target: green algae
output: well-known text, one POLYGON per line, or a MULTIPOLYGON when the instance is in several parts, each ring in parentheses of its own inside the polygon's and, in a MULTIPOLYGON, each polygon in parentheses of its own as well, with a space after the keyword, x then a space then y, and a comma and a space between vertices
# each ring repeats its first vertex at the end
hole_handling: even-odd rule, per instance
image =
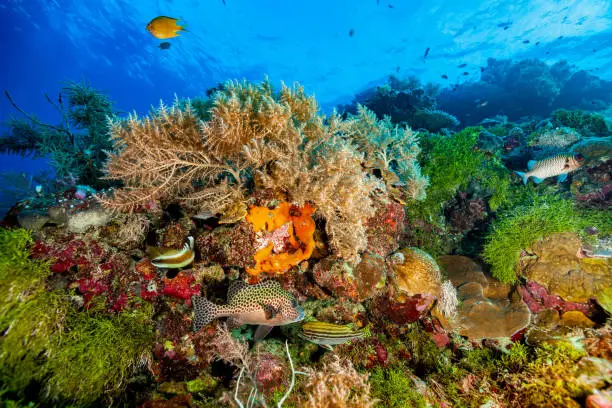
POLYGON ((115 316, 108 316, 73 312, 66 323, 66 331, 56 339, 57 343, 53 356, 44 363, 50 374, 46 384, 50 396, 89 405, 105 395, 114 395, 121 391, 152 343, 154 333, 151 318, 151 307, 121 313, 115 316))
POLYGON ((53 400, 71 401, 81 404, 89 404, 103 397, 117 393, 125 387, 139 360, 151 344, 153 337, 152 310, 150 306, 116 315, 106 315, 95 310, 81 311, 75 309, 67 292, 51 291, 46 288, 45 279, 51 274, 48 263, 30 258, 29 249, 32 243, 32 237, 28 231, 21 229, 9 230, 0 228, 0 288, 4 295, 0 301, 0 387, 18 395, 23 394, 27 386, 34 382, 46 385, 46 398, 53 400))
POLYGON ((418 222, 411 225, 411 233, 420 248, 435 256, 446 253, 448 249, 443 237, 445 229, 443 210, 459 191, 474 187, 477 195, 485 197, 491 210, 496 211, 506 205, 509 199, 510 173, 503 165, 500 158, 479 150, 476 145, 482 129, 478 127, 470 127, 451 135, 433 135, 421 138, 422 151, 420 160, 423 164, 422 172, 430 181, 425 200, 410 204, 406 209, 408 219, 424 221, 425 226, 421 226, 418 222))
POLYGON ((370 379, 371 390, 372 396, 380 400, 379 406, 386 408, 402 408, 406 407, 423 408, 428 406, 424 397, 416 388, 414 383, 411 378, 407 375, 406 371, 399 368, 384 369, 380 367, 376 367, 372 372, 370 379))
POLYGON ((8 229, 0 228, 0 291, 3 295, 0 299, 0 315, 4 315, 13 307, 20 302, 24 302, 45 290, 42 281, 51 274, 48 263, 30 258, 30 247, 33 241, 29 232, 24 229, 8 229))

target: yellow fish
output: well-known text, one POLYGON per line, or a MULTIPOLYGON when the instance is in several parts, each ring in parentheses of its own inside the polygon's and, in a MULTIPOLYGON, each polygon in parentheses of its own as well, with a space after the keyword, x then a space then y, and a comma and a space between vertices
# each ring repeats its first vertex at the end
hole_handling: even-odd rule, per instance
POLYGON ((333 352, 332 346, 335 345, 344 344, 351 340, 370 336, 368 326, 359 329, 355 329, 349 325, 339 325, 317 321, 308 321, 310 322, 303 323, 298 333, 298 336, 306 340, 319 345, 333 352))
POLYGON ((182 31, 186 31, 185 27, 177 24, 178 19, 173 18, 164 16, 158 16, 152 20, 147 24, 146 29, 155 37, 159 39, 167 39, 175 37, 180 35, 179 32, 182 31))
POLYGON ((179 250, 172 249, 166 251, 152 260, 151 263, 158 268, 169 269, 181 268, 191 264, 195 260, 194 243, 194 238, 190 236, 187 238, 188 242, 179 250))

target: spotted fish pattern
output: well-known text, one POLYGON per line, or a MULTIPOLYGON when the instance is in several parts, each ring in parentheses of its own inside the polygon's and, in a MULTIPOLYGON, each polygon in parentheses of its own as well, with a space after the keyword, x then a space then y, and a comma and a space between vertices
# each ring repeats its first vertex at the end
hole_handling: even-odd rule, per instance
POLYGON ((575 155, 558 155, 538 161, 533 160, 528 162, 528 172, 523 172, 515 171, 515 173, 521 177, 525 185, 526 185, 529 178, 531 177, 536 184, 541 183, 544 179, 557 176, 557 181, 562 182, 566 180, 567 174, 581 167, 584 161, 584 157, 579 154, 575 155))
POLYGON ((227 305, 217 305, 200 296, 193 296, 192 301, 194 308, 193 330, 197 331, 213 320, 222 317, 229 317, 228 322, 229 327, 237 327, 243 324, 260 325, 255 334, 255 339, 260 339, 266 336, 272 327, 289 324, 303 320, 304 316, 304 311, 291 294, 285 291, 277 281, 267 280, 251 286, 242 281, 235 281, 229 287, 227 295, 227 305))

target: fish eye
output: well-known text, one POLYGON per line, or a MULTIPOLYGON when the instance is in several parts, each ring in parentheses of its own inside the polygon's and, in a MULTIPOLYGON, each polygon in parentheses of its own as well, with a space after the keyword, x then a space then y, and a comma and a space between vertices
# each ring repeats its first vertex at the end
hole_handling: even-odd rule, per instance
POLYGON ((291 306, 293 307, 297 307, 297 303, 296 299, 292 299, 291 302, 291 306))

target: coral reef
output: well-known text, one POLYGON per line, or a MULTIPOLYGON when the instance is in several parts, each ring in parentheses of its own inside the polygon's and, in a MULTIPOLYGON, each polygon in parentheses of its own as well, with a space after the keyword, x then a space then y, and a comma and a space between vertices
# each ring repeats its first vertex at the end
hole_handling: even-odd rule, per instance
POLYGON ((299 207, 311 202, 325 221, 329 242, 336 255, 355 263, 359 260, 358 253, 367 247, 364 229, 367 219, 374 214, 373 199, 380 182, 360 165, 365 151, 372 161, 380 156, 387 169, 393 166, 412 198, 420 197, 426 182, 421 176, 416 158, 418 148, 414 137, 401 139, 398 129, 385 122, 379 122, 364 110, 360 118, 343 122, 338 116, 331 116, 325 124, 314 99, 306 96, 300 87, 284 87, 276 94, 268 82, 257 85, 245 83, 226 83, 215 95, 210 120, 201 124, 188 104, 184 109, 177 103, 169 108, 163 105, 148 118, 141 119, 133 115, 126 121, 112 123, 111 132, 116 151, 109 159, 106 169, 109 178, 122 180, 128 187, 116 190, 112 197, 103 198, 102 202, 109 208, 128 211, 140 210, 158 201, 162 206, 175 202, 197 208, 199 212, 222 213, 229 206, 244 199, 249 185, 273 191, 276 196, 286 196, 299 207), (370 143, 358 135, 373 127, 385 140, 370 143))
MULTIPOLYGON (((437 99, 440 108, 455 115, 463 124, 472 125, 502 112, 511 120, 516 120, 522 117, 533 116, 547 117, 558 108, 569 107, 583 109, 589 109, 612 102, 610 98, 611 82, 603 80, 584 70, 579 70, 565 61, 560 61, 550 65, 540 59, 526 59, 515 61, 489 58, 478 81, 474 82, 466 82, 441 91, 437 99), (473 104, 474 100, 487 101, 484 106, 473 104)), ((574 127, 575 123, 570 121, 556 126, 567 126, 574 127)), ((568 117, 561 112, 557 117, 568 117)))
MULTIPOLYGON (((112 151, 105 169, 107 177, 123 184, 100 193, 72 177, 59 179, 52 188, 31 192, 14 206, 1 225, 31 227, 0 230, 0 400, 19 405, 251 407, 563 406, 602 405, 610 393, 610 229, 608 201, 610 143, 597 114, 557 111, 552 118, 511 120, 522 108, 455 132, 456 120, 437 110, 436 87, 392 79, 371 95, 361 95, 350 113, 321 115, 316 102, 297 85, 274 90, 270 83, 226 82, 209 91, 207 99, 178 100, 143 117, 111 118, 112 151), (194 296, 204 296, 216 305, 226 304, 234 289, 266 278, 292 295, 292 306, 304 310, 304 321, 275 328, 260 341, 253 326, 214 321, 194 333, 194 296), (571 183, 524 186, 510 171, 553 149, 585 154, 584 166, 572 174, 571 183), (182 248, 187 239, 195 241, 190 265, 167 269, 154 260, 160 253, 182 248), (307 327, 324 339, 301 339, 307 327), (335 343, 333 351, 318 347, 317 342, 335 343), (407 125, 443 133, 413 132, 407 125), (346 332, 364 334, 346 341, 346 332)), ((550 67, 537 61, 491 62, 482 80, 534 84, 530 97, 542 103, 570 98, 564 83, 579 84, 586 90, 592 78, 563 63, 550 67)), ((75 120, 86 121, 89 102, 74 107, 75 120)), ((275 307, 254 295, 269 319, 278 313, 275 307)), ((478 109, 490 109, 481 95, 478 109)), ((541 106, 546 112, 558 106, 541 106)))

